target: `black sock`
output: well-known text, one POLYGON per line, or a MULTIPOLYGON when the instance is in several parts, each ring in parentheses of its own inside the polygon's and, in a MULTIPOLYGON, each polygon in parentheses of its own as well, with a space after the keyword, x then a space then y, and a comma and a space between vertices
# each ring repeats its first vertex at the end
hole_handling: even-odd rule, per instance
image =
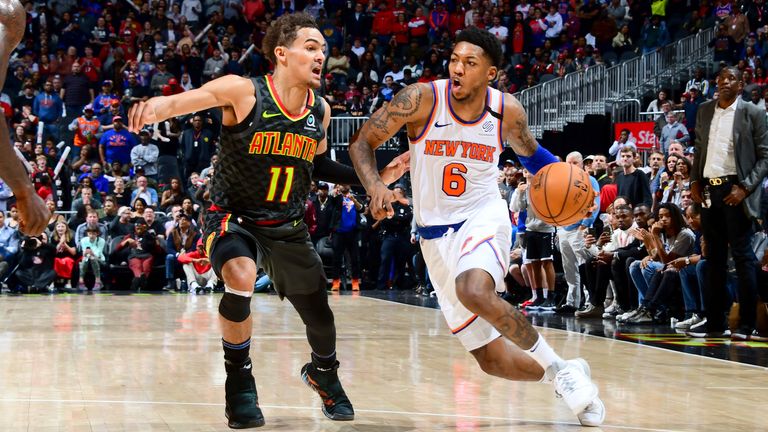
POLYGON ((224 351, 224 356, 225 360, 231 363, 238 365, 245 363, 249 356, 249 350, 251 342, 251 338, 239 344, 233 344, 226 341, 222 338, 222 343, 224 351))
POLYGON ((331 355, 327 356, 321 356, 313 352, 312 352, 311 356, 313 365, 317 368, 322 369, 330 369, 335 365, 336 361, 336 352, 334 351, 331 355))
POLYGON ((543 292, 543 288, 536 288, 535 291, 536 291, 537 299, 541 299, 541 301, 543 301, 545 300, 543 292))

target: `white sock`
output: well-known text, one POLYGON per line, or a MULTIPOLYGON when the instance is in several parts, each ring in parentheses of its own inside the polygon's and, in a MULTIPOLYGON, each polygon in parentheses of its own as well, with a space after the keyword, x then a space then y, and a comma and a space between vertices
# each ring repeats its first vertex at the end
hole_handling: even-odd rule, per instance
POLYGON ((563 359, 558 355, 554 351, 548 344, 540 334, 538 339, 530 349, 524 351, 529 355, 545 370, 545 375, 550 366, 555 363, 562 363, 563 359))
POLYGON ((530 300, 533 302, 535 302, 537 299, 538 298, 537 294, 537 290, 532 288, 531 290, 532 292, 532 296, 530 300))

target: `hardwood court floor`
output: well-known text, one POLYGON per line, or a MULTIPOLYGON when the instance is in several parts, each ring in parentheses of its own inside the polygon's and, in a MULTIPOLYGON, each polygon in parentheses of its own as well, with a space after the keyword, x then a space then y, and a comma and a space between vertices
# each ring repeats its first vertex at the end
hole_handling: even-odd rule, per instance
MULTIPOLYGON (((0 432, 35 431, 228 431, 223 414, 224 373, 217 318, 218 296, 157 295, 145 296, 78 295, 47 297, 0 297, 0 432)), ((258 430, 366 432, 450 431, 568 431, 580 428, 575 417, 547 384, 510 382, 484 375, 446 327, 439 311, 357 296, 332 296, 331 303, 336 315, 341 378, 356 409, 356 421, 336 424, 321 414, 319 398, 301 383, 298 372, 309 356, 302 323, 289 304, 280 302, 276 296, 258 295, 253 302, 255 328, 252 349, 254 372, 268 426, 258 430)), ((768 429, 761 411, 768 386, 767 369, 560 330, 541 329, 551 345, 566 357, 584 356, 590 363, 608 411, 604 431, 751 431, 768 429)))

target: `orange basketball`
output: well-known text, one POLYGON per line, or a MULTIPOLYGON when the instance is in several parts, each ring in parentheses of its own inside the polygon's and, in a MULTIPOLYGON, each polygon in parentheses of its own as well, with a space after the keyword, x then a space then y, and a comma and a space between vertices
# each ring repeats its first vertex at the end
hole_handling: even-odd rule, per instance
POLYGON ((591 185, 589 175, 583 170, 566 162, 559 162, 550 164, 540 169, 533 178, 529 187, 529 210, 532 209, 540 219, 549 224, 556 226, 569 226, 585 218, 594 203, 595 193, 591 185))

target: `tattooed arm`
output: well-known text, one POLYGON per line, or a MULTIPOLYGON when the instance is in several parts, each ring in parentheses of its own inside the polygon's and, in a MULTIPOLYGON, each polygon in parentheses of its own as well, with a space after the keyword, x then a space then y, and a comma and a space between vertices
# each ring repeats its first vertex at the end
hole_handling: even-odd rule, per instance
POLYGON ((352 137, 349 147, 350 157, 363 185, 372 197, 370 208, 375 219, 380 219, 394 213, 390 204, 397 199, 382 180, 379 174, 374 153, 375 149, 398 132, 403 126, 407 126, 409 136, 416 136, 418 132, 426 126, 424 123, 429 116, 433 102, 433 94, 430 86, 425 84, 412 84, 396 94, 390 103, 376 111, 352 137))
POLYGON ((504 138, 511 146, 515 153, 520 156, 530 156, 534 154, 538 147, 538 143, 528 127, 527 120, 527 115, 521 103, 513 96, 509 94, 504 94, 504 102, 503 106, 504 112, 503 126, 505 131, 504 138))

